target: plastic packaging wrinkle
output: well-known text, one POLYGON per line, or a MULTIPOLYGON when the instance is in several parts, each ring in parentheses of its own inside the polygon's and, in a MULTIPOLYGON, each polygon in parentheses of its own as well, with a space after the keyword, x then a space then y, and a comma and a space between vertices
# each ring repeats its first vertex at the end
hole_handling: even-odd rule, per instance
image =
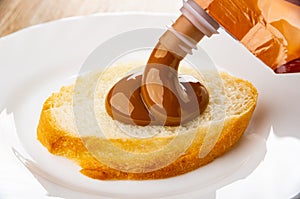
POLYGON ((253 54, 257 57, 269 67, 277 73, 300 72, 300 67, 299 63, 300 57, 300 5, 284 0, 194 0, 229 33, 238 40, 253 54))

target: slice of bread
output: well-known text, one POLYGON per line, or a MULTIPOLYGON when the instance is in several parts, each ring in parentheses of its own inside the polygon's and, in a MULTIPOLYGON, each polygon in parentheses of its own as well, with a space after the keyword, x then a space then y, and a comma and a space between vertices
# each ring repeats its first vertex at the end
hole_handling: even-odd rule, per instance
POLYGON ((92 73, 79 77, 75 85, 62 87, 60 91, 51 95, 44 104, 37 130, 37 139, 53 154, 66 157, 73 160, 82 167, 81 173, 95 179, 108 180, 130 179, 139 180, 167 178, 185 173, 196 169, 212 161, 226 152, 238 141, 246 129, 255 108, 258 94, 254 86, 247 81, 232 76, 226 73, 218 73, 211 71, 203 71, 201 76, 192 69, 183 68, 182 73, 196 75, 209 91, 210 99, 209 105, 202 115, 185 125, 174 127, 150 126, 143 127, 123 124, 114 120, 105 112, 105 97, 107 93, 117 80, 124 76, 133 67, 121 65, 109 68, 105 73, 92 73))

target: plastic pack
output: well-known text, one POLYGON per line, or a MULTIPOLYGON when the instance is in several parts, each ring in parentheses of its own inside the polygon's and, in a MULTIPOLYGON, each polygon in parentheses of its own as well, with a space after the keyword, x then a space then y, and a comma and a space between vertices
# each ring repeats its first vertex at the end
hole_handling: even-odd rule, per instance
POLYGON ((251 52, 277 73, 300 72, 300 8, 299 1, 275 0, 194 0, 228 32, 239 41, 251 52))

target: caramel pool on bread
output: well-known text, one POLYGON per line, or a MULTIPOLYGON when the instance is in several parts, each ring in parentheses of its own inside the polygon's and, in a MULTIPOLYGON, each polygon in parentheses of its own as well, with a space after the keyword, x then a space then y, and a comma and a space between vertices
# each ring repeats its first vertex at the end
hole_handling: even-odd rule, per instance
MULTIPOLYGON (((143 73, 139 73, 131 74, 123 78, 112 87, 107 96, 106 101, 106 109, 108 114, 114 119, 127 124, 133 124, 142 126, 151 125, 177 126, 188 122, 201 114, 207 106, 209 101, 208 91, 195 77, 186 75, 178 75, 178 69, 180 61, 185 57, 186 52, 177 48, 169 49, 160 42, 159 42, 152 52, 143 73)), ((172 26, 177 32, 188 38, 191 38, 194 42, 198 42, 203 38, 204 34, 195 27, 185 16, 181 15, 172 26)), ((175 46, 183 42, 175 36, 169 29, 160 38, 166 40, 171 40, 175 46)))

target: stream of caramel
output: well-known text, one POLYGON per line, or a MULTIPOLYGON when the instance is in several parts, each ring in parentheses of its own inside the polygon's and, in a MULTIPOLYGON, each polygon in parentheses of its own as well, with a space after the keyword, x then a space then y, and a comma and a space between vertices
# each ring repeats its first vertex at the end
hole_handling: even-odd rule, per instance
MULTIPOLYGON (((182 41, 178 38, 169 30, 168 30, 160 37, 166 41, 170 41, 174 49, 169 49, 160 42, 156 46, 152 52, 143 73, 135 73, 123 78, 112 87, 107 96, 106 101, 106 109, 108 114, 114 119, 127 124, 131 124, 143 126, 150 125, 178 126, 188 122, 201 114, 207 106, 209 101, 209 96, 205 87, 195 78, 191 76, 178 74, 178 69, 180 61, 185 57, 187 53, 175 47, 180 45, 182 41)), ((190 22, 182 14, 172 26, 175 30, 186 37, 191 39, 195 42, 199 42, 205 36, 190 22)))

